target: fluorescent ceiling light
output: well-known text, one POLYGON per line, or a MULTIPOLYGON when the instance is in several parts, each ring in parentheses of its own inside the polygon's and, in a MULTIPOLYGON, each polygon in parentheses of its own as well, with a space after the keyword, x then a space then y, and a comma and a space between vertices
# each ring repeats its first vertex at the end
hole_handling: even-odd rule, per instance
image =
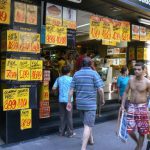
POLYGON ((75 3, 81 3, 83 1, 81 0, 67 0, 75 3))
POLYGON ((142 18, 140 18, 138 19, 139 23, 143 24, 150 25, 150 20, 142 18))
POLYGON ((87 23, 82 25, 77 26, 77 28, 86 27, 84 26, 89 26, 90 24, 91 23, 87 23))

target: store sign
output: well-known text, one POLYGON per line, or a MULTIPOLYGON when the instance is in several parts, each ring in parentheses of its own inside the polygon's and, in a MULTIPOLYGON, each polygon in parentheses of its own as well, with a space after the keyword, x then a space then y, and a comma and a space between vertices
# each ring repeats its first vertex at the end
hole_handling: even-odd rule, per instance
POLYGON ((3 111, 16 110, 20 109, 24 109, 29 108, 29 89, 27 88, 22 88, 18 89, 4 89, 3 92, 3 111))
POLYGON ((32 110, 30 109, 24 109, 26 110, 21 110, 20 113, 20 126, 21 130, 28 129, 32 128, 32 110))
POLYGON ((10 22, 10 11, 11 13, 10 8, 11 4, 11 0, 0 0, 0 24, 9 24, 10 22))

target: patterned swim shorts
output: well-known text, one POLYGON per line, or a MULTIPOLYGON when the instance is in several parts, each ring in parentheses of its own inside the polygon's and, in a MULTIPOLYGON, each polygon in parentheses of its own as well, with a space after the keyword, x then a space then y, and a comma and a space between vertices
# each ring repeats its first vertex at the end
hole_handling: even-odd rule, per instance
POLYGON ((140 134, 143 135, 147 134, 149 131, 149 125, 148 110, 147 104, 137 104, 129 103, 127 115, 127 129, 129 133, 130 133, 136 130, 137 129, 140 134))

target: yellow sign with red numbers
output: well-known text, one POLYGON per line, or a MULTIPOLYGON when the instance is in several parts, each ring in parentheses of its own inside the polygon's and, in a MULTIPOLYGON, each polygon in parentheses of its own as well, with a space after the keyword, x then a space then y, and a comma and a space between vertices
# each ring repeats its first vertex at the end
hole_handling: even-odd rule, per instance
POLYGON ((20 113, 20 126, 21 130, 28 129, 32 128, 32 110, 30 109, 23 109, 25 110, 21 110, 20 113))
POLYGON ((11 9, 10 8, 11 4, 11 0, 0 0, 0 24, 9 24, 10 22, 10 15, 11 9))
POLYGON ((29 81, 30 79, 30 60, 18 60, 18 81, 29 81))
POLYGON ((31 60, 31 80, 42 80, 43 78, 43 61, 41 60, 31 60))
POLYGON ((4 89, 3 92, 3 110, 6 111, 13 110, 24 109, 29 108, 29 89, 27 88, 21 88, 17 89, 4 89))

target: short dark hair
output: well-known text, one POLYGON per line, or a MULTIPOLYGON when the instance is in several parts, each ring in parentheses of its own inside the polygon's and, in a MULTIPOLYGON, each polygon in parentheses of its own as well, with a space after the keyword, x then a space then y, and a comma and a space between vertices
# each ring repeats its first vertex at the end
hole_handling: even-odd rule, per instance
POLYGON ((66 65, 67 66, 63 66, 61 72, 62 70, 62 74, 65 75, 69 73, 70 71, 70 66, 66 65))
POLYGON ((91 58, 89 57, 84 57, 82 61, 82 67, 90 67, 91 65, 91 58))
POLYGON ((136 66, 141 66, 141 67, 143 71, 145 67, 143 63, 141 62, 139 62, 134 65, 136 66))
POLYGON ((123 74, 129 69, 125 66, 123 67, 122 67, 120 72, 122 73, 120 74, 123 74))

